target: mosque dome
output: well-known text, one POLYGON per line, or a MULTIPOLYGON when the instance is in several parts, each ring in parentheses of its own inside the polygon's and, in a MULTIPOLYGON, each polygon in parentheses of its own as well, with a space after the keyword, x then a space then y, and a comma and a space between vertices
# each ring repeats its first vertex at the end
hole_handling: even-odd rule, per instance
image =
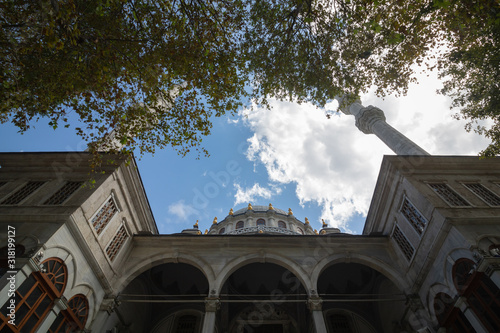
POLYGON ((250 203, 247 207, 236 210, 231 209, 228 215, 224 219, 219 222, 215 218, 208 234, 234 235, 243 234, 270 234, 293 235, 314 235, 315 233, 308 221, 302 222, 294 216, 291 208, 286 211, 278 208, 274 208, 271 203, 269 206, 252 206, 250 203))

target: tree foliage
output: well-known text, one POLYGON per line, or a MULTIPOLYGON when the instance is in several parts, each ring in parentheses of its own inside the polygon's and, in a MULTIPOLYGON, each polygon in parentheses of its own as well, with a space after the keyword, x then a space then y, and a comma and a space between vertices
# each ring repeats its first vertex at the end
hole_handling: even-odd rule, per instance
POLYGON ((155 147, 171 145, 184 155, 191 147, 200 148, 201 137, 210 133, 211 116, 235 112, 240 104, 240 97, 244 95, 245 76, 239 76, 234 34, 242 20, 240 6, 228 2, 172 1, 74 0, 49 1, 9 0, 2 5, 0 39, 1 47, 0 64, 1 68, 0 113, 2 122, 11 120, 23 131, 28 129, 32 121, 47 116, 54 127, 66 121, 69 113, 76 113, 84 125, 76 130, 87 141, 97 141, 113 129, 118 131, 118 139, 129 147, 139 146, 142 151, 154 151, 155 147), (184 83, 178 96, 174 101, 168 92, 184 83))
POLYGON ((443 93, 453 97, 454 105, 461 108, 461 116, 470 120, 468 128, 480 131, 493 141, 484 152, 487 156, 500 153, 499 76, 500 7, 497 0, 473 1, 445 0, 384 1, 372 0, 213 0, 50 0, 8 0, 0 6, 0 121, 12 121, 22 130, 26 130, 32 121, 40 117, 49 117, 54 128, 65 121, 69 113, 76 113, 83 123, 78 133, 89 141, 98 141, 113 129, 118 132, 118 140, 130 148, 139 146, 144 152, 171 145, 183 155, 193 148, 204 150, 200 145, 203 136, 210 133, 211 117, 236 112, 245 101, 252 99, 264 104, 269 97, 303 102, 308 101, 321 107, 336 96, 356 96, 374 86, 379 97, 390 93, 405 94, 410 82, 415 81, 415 64, 437 68, 444 81, 443 93), (475 121, 492 118, 495 124, 489 128, 474 126, 475 121), (173 100, 171 92, 179 88, 179 95, 173 100))

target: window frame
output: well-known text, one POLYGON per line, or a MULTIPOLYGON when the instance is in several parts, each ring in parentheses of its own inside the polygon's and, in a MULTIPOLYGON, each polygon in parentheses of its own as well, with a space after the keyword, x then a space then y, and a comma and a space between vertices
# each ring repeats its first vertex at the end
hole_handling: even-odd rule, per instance
POLYGON ((89 303, 86 297, 82 294, 77 294, 72 297, 68 302, 68 308, 60 311, 60 312, 50 327, 47 333, 62 333, 61 329, 63 329, 64 333, 76 332, 84 329, 86 322, 88 318, 89 310, 89 303), (70 307, 72 302, 77 298, 82 299, 86 311, 83 322, 79 318, 75 312, 76 308, 70 307), (68 327, 64 325, 71 325, 69 332, 67 330, 68 327), (60 320, 59 324, 56 320, 60 320), (57 323, 56 327, 53 326, 57 323))
POLYGON ((285 221, 279 220, 278 223, 278 228, 287 229, 288 229, 287 225, 285 221), (280 226, 280 222, 281 223, 285 226, 284 227, 280 226))
POLYGON ((105 255, 106 253, 106 258, 112 263, 116 261, 125 245, 131 237, 131 234, 128 229, 125 222, 123 220, 122 222, 111 239, 110 240, 106 245, 104 249, 105 255), (108 253, 108 249, 112 244, 115 240, 116 237, 117 239, 118 234, 123 227, 125 233, 125 237, 123 241, 119 246, 118 249, 112 259, 108 253))
POLYGON ((78 181, 68 180, 61 186, 48 198, 43 202, 43 205, 50 206, 56 206, 65 204, 82 186, 84 182, 82 181, 78 181), (49 203, 52 199, 56 197, 59 193, 61 191, 68 185, 79 185, 75 188, 70 188, 71 192, 61 201, 56 202, 58 203, 49 203))
POLYGON ((401 252, 402 253, 404 258, 408 261, 409 265, 412 262, 415 257, 416 253, 416 249, 402 229, 401 229, 398 224, 396 220, 393 227, 393 228, 391 232, 390 237, 396 244, 398 248, 401 252), (398 241, 396 240, 394 236, 396 229, 397 228, 402 235, 403 237, 409 245, 413 250, 411 257, 412 258, 408 258, 402 248, 398 241))
POLYGON ((46 180, 29 180, 17 188, 11 193, 9 194, 0 201, 0 205, 11 206, 21 205, 43 187, 47 182, 46 180), (39 183, 41 184, 37 187, 31 192, 17 202, 15 203, 5 203, 5 201, 9 200, 27 187, 31 183, 39 183))
POLYGON ((488 202, 482 197, 473 190, 466 185, 477 185, 481 186, 484 190, 493 196, 498 200, 500 200, 500 196, 491 190, 482 183, 480 182, 461 182, 461 184, 478 198, 489 206, 492 207, 500 207, 500 203, 497 205, 493 205, 488 202))
POLYGON ((474 206, 465 198, 452 187, 450 186, 448 182, 442 181, 427 181, 425 182, 432 192, 435 194, 442 200, 450 207, 455 208, 470 208, 474 206), (432 187, 432 185, 444 185, 447 189, 449 191, 456 196, 461 199, 467 204, 465 205, 455 205, 447 200, 447 199, 432 187))
POLYGON ((412 227, 420 237, 422 237, 426 230, 429 223, 429 220, 422 213, 405 194, 398 210, 399 212, 404 218, 412 227), (423 229, 420 231, 414 223, 414 222, 409 220, 407 216, 403 213, 403 207, 406 200, 411 206, 425 221, 423 229))
POLYGON ((21 307, 22 306, 27 306, 28 310, 23 318, 16 318, 16 326, 14 327, 8 323, 9 318, 0 313, 0 329, 8 327, 15 333, 26 332, 25 326, 34 315, 37 320, 29 332, 36 332, 39 327, 43 322, 48 314, 52 309, 55 303, 56 299, 62 296, 67 285, 68 279, 68 275, 67 268, 62 259, 54 257, 51 257, 42 262, 42 265, 53 261, 61 264, 61 266, 64 275, 61 290, 58 290, 46 272, 37 271, 30 274, 30 276, 22 283, 20 287, 16 289, 16 314, 21 307), (38 287, 41 291, 41 292, 37 299, 31 305, 26 302, 38 287), (42 304, 46 297, 48 297, 50 301, 40 315, 37 311, 42 304), (32 285, 27 285, 27 290, 22 296, 19 290, 26 284, 24 283, 32 283, 32 285))
POLYGON ((113 192, 112 192, 94 213, 88 221, 91 228, 97 237, 99 237, 104 234, 106 230, 111 223, 111 222, 121 211, 118 201, 115 196, 113 192), (116 211, 113 215, 100 230, 101 231, 96 230, 93 220, 94 220, 104 207, 110 200, 111 200, 116 208, 116 211))

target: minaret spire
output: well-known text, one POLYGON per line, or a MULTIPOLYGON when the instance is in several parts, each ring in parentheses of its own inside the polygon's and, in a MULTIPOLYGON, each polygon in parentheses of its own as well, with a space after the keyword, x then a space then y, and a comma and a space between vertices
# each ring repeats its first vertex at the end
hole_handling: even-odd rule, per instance
MULTIPOLYGON (((366 134, 374 134, 386 144, 392 151, 398 155, 430 155, 427 152, 394 128, 386 122, 384 112, 380 109, 371 105, 364 107, 358 99, 357 101, 340 110, 345 114, 355 116, 355 123, 359 130, 366 134)), ((342 98, 338 98, 339 103, 342 103, 342 98)))

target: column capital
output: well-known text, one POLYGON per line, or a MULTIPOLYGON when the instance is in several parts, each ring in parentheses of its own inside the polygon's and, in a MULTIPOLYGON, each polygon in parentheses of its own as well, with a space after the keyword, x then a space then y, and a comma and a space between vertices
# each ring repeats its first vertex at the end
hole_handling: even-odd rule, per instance
POLYGON ((216 312, 220 307, 220 299, 217 297, 209 297, 205 298, 205 311, 210 312, 216 312))
POLYGON ((411 310, 415 311, 425 309, 425 308, 418 294, 409 294, 411 295, 407 295, 407 299, 406 304, 411 310))
POLYGON ((117 303, 116 298, 111 295, 107 295, 101 302, 100 309, 98 310, 102 311, 106 311, 109 314, 113 313, 115 309, 118 304, 117 303))
POLYGON ((309 297, 307 301, 307 305, 310 311, 322 311, 322 306, 323 300, 319 297, 309 297))
POLYGON ((386 118, 383 111, 379 108, 370 105, 362 108, 355 116, 355 123, 356 127, 365 134, 373 134, 372 128, 373 124, 379 121, 385 122, 386 118))

